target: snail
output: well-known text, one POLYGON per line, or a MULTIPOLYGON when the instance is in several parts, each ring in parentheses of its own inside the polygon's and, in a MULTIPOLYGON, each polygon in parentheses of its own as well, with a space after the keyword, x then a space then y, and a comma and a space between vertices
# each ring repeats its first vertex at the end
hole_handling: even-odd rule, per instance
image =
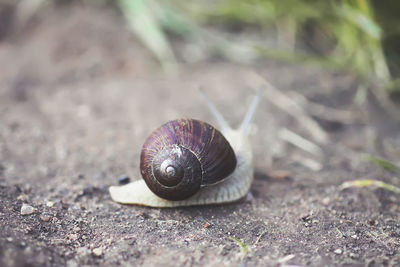
POLYGON ((236 130, 230 126, 207 96, 200 90, 202 96, 218 123, 221 131, 207 123, 192 119, 178 119, 166 123, 157 129, 148 137, 143 146, 140 159, 140 169, 143 179, 120 186, 110 186, 109 191, 113 201, 124 204, 133 204, 158 208, 218 204, 234 202, 244 197, 248 192, 253 180, 252 150, 249 139, 248 128, 261 96, 260 91, 253 100, 240 127, 236 130))

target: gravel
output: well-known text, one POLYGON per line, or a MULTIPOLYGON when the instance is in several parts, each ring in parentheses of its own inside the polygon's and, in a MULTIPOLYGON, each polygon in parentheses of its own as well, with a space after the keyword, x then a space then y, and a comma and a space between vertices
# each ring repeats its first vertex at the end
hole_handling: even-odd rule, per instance
POLYGON ((24 203, 21 208, 21 212, 20 210, 21 215, 30 215, 35 213, 36 211, 37 210, 33 207, 29 205, 24 203))

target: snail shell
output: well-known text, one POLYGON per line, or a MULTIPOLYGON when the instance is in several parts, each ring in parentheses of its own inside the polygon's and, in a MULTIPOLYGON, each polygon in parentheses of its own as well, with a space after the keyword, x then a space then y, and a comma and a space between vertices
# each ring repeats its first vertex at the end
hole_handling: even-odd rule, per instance
POLYGON ((114 201, 125 204, 133 204, 160 208, 229 203, 243 198, 248 192, 253 180, 253 155, 247 130, 261 95, 260 90, 258 95, 253 101, 239 129, 233 129, 229 126, 215 107, 203 93, 203 97, 221 127, 221 132, 206 123, 190 119, 182 119, 169 122, 163 125, 152 133, 145 142, 142 149, 140 166, 143 179, 121 186, 111 186, 109 189, 111 197, 114 201), (190 185, 194 181, 194 185, 190 185))
POLYGON ((229 203, 234 202, 244 197, 248 192, 253 180, 253 156, 249 138, 247 134, 241 131, 230 129, 222 132, 225 137, 229 142, 235 152, 237 162, 235 170, 221 182, 214 185, 203 187, 195 194, 187 199, 176 201, 172 201, 161 198, 154 194, 149 188, 143 179, 138 180, 123 186, 113 186, 109 189, 112 199, 117 202, 125 204, 133 204, 154 207, 159 207, 163 208, 202 205, 207 205, 229 203))
POLYGON ((140 169, 143 178, 150 190, 159 197, 169 200, 183 200, 193 195, 202 187, 212 185, 221 181, 234 171, 237 163, 235 154, 229 143, 221 133, 208 123, 192 119, 180 119, 168 122, 157 129, 148 137, 143 146, 140 159, 140 169))

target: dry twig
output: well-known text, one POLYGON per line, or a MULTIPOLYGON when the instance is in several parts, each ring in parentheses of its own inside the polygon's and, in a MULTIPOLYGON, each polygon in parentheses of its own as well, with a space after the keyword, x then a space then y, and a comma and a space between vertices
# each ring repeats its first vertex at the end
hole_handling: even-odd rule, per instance
POLYGON ((296 133, 285 128, 282 128, 279 133, 279 137, 285 141, 290 143, 297 147, 314 155, 318 157, 322 157, 324 153, 320 147, 314 143, 297 134, 296 133))
POLYGON ((326 144, 328 141, 328 136, 326 132, 309 116, 302 106, 297 103, 292 99, 288 96, 283 93, 271 84, 263 77, 253 71, 250 71, 247 77, 248 82, 252 85, 252 87, 258 88, 263 87, 268 100, 277 107, 288 113, 296 119, 302 127, 308 131, 315 141, 321 144, 326 144))
POLYGON ((302 106, 306 110, 312 115, 326 120, 335 121, 340 122, 346 124, 351 124, 360 119, 360 118, 356 113, 345 110, 341 110, 329 107, 310 101, 305 97, 297 92, 293 91, 289 91, 289 96, 302 106))

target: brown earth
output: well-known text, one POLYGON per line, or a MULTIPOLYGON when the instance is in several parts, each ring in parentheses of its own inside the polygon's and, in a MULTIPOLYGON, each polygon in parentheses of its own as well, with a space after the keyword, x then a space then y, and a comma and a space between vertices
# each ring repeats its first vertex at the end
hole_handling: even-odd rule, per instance
POLYGON ((392 174, 361 160, 361 153, 382 154, 378 141, 389 139, 394 149, 399 148, 399 127, 385 117, 374 104, 358 106, 353 103, 358 81, 351 75, 325 71, 315 67, 264 61, 255 66, 238 65, 218 60, 210 60, 183 65, 177 78, 165 76, 151 55, 123 26, 123 21, 115 11, 100 8, 75 6, 46 12, 19 31, 2 36, 0 50, 0 266, 75 266, 90 265, 113 266, 117 265, 184 266, 200 265, 215 266, 282 266, 286 265, 317 266, 400 266, 400 196, 382 189, 356 188, 341 190, 340 185, 347 180, 366 178, 376 179, 399 186, 400 181, 392 174), (252 128, 256 174, 249 198, 229 205, 168 209, 159 209, 122 205, 112 202, 107 190, 108 186, 119 183, 117 178, 127 174, 133 180, 139 178, 138 161, 142 142, 151 131, 166 121, 180 117, 192 117, 216 124, 195 88, 201 84, 233 125, 239 124, 254 93, 244 78, 249 70, 255 70, 286 92, 293 90, 322 105, 348 110, 361 116, 349 124, 317 119, 329 136, 329 143, 321 146, 325 156, 318 158, 284 142, 280 137, 280 129, 287 128, 313 140, 296 119, 276 107, 265 97, 261 103, 252 128), (23 202, 35 208, 34 214, 20 215, 23 202), (232 237, 242 241, 249 248, 245 253, 232 237), (307 158, 313 165, 307 167, 307 158))

